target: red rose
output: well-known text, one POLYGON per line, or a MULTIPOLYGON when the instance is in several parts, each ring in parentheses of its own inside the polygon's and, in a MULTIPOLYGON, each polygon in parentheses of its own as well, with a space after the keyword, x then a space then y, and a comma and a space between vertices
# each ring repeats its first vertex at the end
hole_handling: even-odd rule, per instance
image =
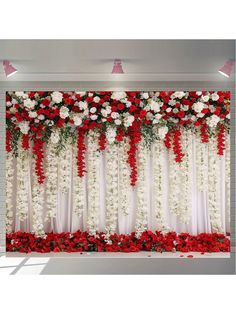
POLYGON ((177 102, 175 105, 176 108, 180 107, 181 104, 177 102))
POLYGON ((113 120, 112 117, 107 117, 107 121, 110 122, 113 120))
POLYGON ((41 101, 41 102, 44 106, 48 106, 50 102, 47 98, 46 98, 41 101))
POLYGON ((137 98, 136 97, 135 102, 136 104, 140 104, 141 100, 137 98))
POLYGON ((161 108, 163 108, 161 109, 165 111, 167 108, 166 104, 165 106, 164 104, 161 108))
POLYGON ((118 105, 118 109, 121 110, 123 110, 125 107, 123 103, 119 103, 118 105))
POLYGON ((132 105, 131 105, 129 109, 130 114, 131 113, 135 111, 136 110, 136 106, 132 105))
POLYGON ((141 110, 139 114, 140 119, 142 119, 147 115, 147 111, 145 110, 141 110))
POLYGON ((205 109, 202 109, 201 113, 205 114, 209 113, 209 109, 207 108, 203 108, 205 109))
POLYGON ((57 127, 60 128, 64 125, 65 121, 64 119, 60 118, 57 123, 57 127))
POLYGON ((185 112, 183 111, 179 111, 177 114, 177 115, 179 118, 183 118, 185 116, 185 112))
POLYGON ((116 106, 112 106, 111 109, 112 112, 116 112, 117 111, 117 107, 116 106))

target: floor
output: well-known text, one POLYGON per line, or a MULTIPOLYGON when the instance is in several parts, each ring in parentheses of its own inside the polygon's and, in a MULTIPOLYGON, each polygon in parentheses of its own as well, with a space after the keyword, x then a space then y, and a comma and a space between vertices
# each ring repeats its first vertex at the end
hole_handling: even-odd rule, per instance
MULTIPOLYGON (((184 264, 184 273, 189 273, 191 265, 196 264, 200 265, 204 261, 211 261, 214 259, 222 264, 230 260, 230 253, 207 253, 203 254, 195 252, 182 253, 178 252, 174 253, 168 252, 161 253, 151 252, 125 253, 98 253, 94 252, 88 253, 51 253, 46 254, 34 253, 27 254, 17 253, 10 253, 0 256, 0 275, 23 275, 46 274, 136 274, 140 273, 140 268, 142 274, 151 274, 162 273, 167 266, 174 262, 174 267, 171 266, 174 273, 182 270, 180 269, 184 264)), ((201 267, 198 272, 201 273, 201 267)))

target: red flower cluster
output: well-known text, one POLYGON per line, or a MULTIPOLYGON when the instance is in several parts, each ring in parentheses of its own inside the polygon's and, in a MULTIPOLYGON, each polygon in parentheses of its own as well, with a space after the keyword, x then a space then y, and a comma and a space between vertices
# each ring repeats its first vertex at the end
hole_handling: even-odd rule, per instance
POLYGON ((165 137, 164 142, 164 144, 168 150, 169 149, 171 148, 171 132, 168 132, 165 137))
POLYGON ((43 160, 44 156, 43 151, 43 146, 44 142, 42 139, 38 138, 36 138, 35 140, 34 138, 33 150, 33 154, 34 154, 36 159, 35 162, 35 171, 38 178, 38 183, 43 185, 45 178, 43 170, 43 160))
POLYGON ((128 132, 129 136, 129 141, 130 147, 128 151, 128 160, 127 160, 130 166, 131 172, 130 176, 131 182, 131 186, 135 186, 137 179, 137 168, 136 161, 137 163, 136 157, 137 149, 137 145, 141 140, 141 133, 140 129, 141 125, 136 121, 134 121, 133 125, 129 128, 128 132))
POLYGON ((201 125, 200 130, 200 134, 202 143, 208 143, 209 141, 209 137, 207 131, 207 127, 206 123, 205 123, 201 125))
POLYGON ((23 134, 22 137, 22 141, 21 145, 22 143, 22 148, 25 150, 29 150, 30 146, 29 141, 30 139, 28 134, 23 134))
POLYGON ((11 140, 12 135, 11 137, 11 132, 8 128, 8 130, 6 130, 6 150, 8 153, 12 151, 11 142, 12 138, 11 140))
POLYGON ((19 232, 11 233, 6 235, 6 250, 9 252, 20 252, 25 253, 36 252, 45 253, 53 251, 54 252, 85 252, 89 251, 98 252, 136 252, 140 251, 173 252, 177 251, 186 252, 230 252, 230 240, 222 234, 212 233, 214 234, 203 233, 196 236, 190 235, 187 233, 176 234, 175 232, 171 232, 164 234, 158 231, 154 232, 150 231, 143 232, 139 238, 136 237, 135 232, 125 235, 121 234, 121 235, 116 234, 110 235, 110 239, 109 244, 105 238, 105 234, 101 232, 94 236, 90 235, 86 232, 78 231, 74 233, 67 232, 58 234, 48 233, 45 238, 39 238, 30 233, 19 232))
POLYGON ((184 155, 182 152, 181 143, 181 133, 179 129, 177 129, 173 131, 173 151, 175 155, 175 161, 179 163, 182 162, 182 159, 184 155))
POLYGON ((99 144, 100 151, 104 151, 106 147, 106 135, 103 133, 101 133, 98 140, 99 144))
POLYGON ((85 149, 86 151, 85 142, 85 130, 82 128, 78 128, 77 146, 77 167, 78 175, 79 177, 83 177, 86 170, 85 169, 85 149))
POLYGON ((221 125, 220 124, 218 133, 217 138, 217 142, 218 154, 223 156, 224 155, 225 145, 225 130, 223 126, 221 125))

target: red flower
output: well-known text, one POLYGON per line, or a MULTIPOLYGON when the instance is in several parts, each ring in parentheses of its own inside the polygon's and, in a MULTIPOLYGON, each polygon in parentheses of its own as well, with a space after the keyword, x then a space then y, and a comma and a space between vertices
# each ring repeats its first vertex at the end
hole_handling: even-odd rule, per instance
POLYGON ((123 110, 125 107, 123 103, 119 103, 117 107, 118 107, 119 110, 123 110))
POLYGON ((99 137, 99 147, 101 151, 104 151, 106 146, 106 135, 103 133, 101 133, 99 137))
POLYGON ((60 128, 64 125, 65 121, 64 119, 60 118, 57 123, 58 124, 56 124, 58 128, 60 128))
POLYGON ((185 116, 185 112, 183 111, 179 111, 177 114, 177 115, 179 118, 183 118, 185 116))
POLYGON ((209 141, 209 137, 207 131, 207 126, 204 122, 204 125, 203 123, 200 129, 200 134, 202 143, 208 143, 209 141))
POLYGON ((217 136, 217 146, 218 152, 216 152, 220 155, 224 155, 225 145, 225 131, 224 126, 220 124, 219 126, 219 130, 217 136))
POLYGON ((139 114, 140 119, 142 119, 147 115, 147 111, 145 110, 141 110, 139 114))
POLYGON ((173 151, 175 155, 175 161, 179 163, 180 162, 182 162, 182 157, 185 155, 182 153, 181 142, 181 133, 179 129, 177 129, 173 131, 173 151))
POLYGON ((6 135, 6 150, 7 152, 11 152, 12 151, 11 142, 12 138, 11 135, 11 131, 8 129, 7 128, 6 135))
POLYGON ((81 127, 78 128, 77 143, 77 172, 79 177, 83 177, 86 170, 85 169, 85 149, 86 151, 85 142, 85 130, 81 127))
POLYGON ((29 150, 30 147, 29 142, 29 135, 27 134, 23 134, 22 137, 22 148, 25 150, 29 150))
POLYGON ((43 184, 45 179, 43 168, 43 161, 44 157, 43 152, 43 146, 44 142, 42 139, 36 138, 35 140, 34 138, 33 149, 33 154, 34 154, 36 159, 35 160, 35 171, 38 178, 38 182, 39 184, 43 184))
POLYGON ((129 108, 129 112, 132 113, 135 111, 136 111, 137 107, 133 105, 132 104, 129 108))

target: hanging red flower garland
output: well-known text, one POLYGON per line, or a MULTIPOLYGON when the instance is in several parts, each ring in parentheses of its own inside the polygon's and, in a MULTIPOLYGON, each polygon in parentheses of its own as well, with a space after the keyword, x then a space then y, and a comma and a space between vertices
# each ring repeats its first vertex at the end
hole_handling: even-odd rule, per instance
POLYGON ((43 158, 44 160, 43 147, 44 142, 42 139, 38 138, 36 138, 35 140, 34 138, 33 150, 33 154, 34 154, 36 158, 35 165, 35 171, 38 178, 38 182, 39 184, 43 184, 45 179, 43 168, 43 158))
POLYGON ((6 135, 6 150, 8 153, 12 151, 11 142, 12 138, 11 131, 8 129, 7 128, 6 135))
POLYGON ((85 169, 85 153, 86 149, 85 142, 85 129, 80 127, 79 129, 78 127, 77 145, 77 172, 79 177, 83 177, 86 170, 85 169))
POLYGON ((175 155, 175 161, 179 163, 182 162, 182 158, 184 155, 182 151, 181 142, 181 133, 179 129, 177 129, 173 131, 173 151, 175 155))
POLYGON ((22 137, 22 141, 21 145, 22 143, 22 148, 25 150, 29 150, 30 147, 29 142, 29 135, 27 134, 23 134, 22 137))
POLYGON ((202 143, 208 143, 209 141, 209 136, 206 130, 207 130, 207 124, 204 123, 200 128, 200 135, 202 143))
POLYGON ((165 135, 164 144, 168 150, 169 149, 171 148, 171 132, 169 132, 165 135))
POLYGON ((105 133, 101 133, 99 137, 99 141, 98 139, 100 151, 104 151, 106 147, 106 137, 105 133))
POLYGON ((128 160, 127 160, 130 166, 131 172, 130 176, 131 182, 130 181, 131 186, 135 186, 137 181, 137 168, 136 161, 137 163, 136 157, 137 149, 137 145, 141 140, 141 126, 139 122, 135 121, 134 121, 132 126, 130 127, 129 128, 128 133, 129 137, 129 141, 130 147, 128 151, 128 160))
POLYGON ((218 151, 217 153, 222 156, 224 155, 225 145, 225 130, 223 125, 220 125, 219 127, 219 131, 217 135, 217 147, 218 151))

